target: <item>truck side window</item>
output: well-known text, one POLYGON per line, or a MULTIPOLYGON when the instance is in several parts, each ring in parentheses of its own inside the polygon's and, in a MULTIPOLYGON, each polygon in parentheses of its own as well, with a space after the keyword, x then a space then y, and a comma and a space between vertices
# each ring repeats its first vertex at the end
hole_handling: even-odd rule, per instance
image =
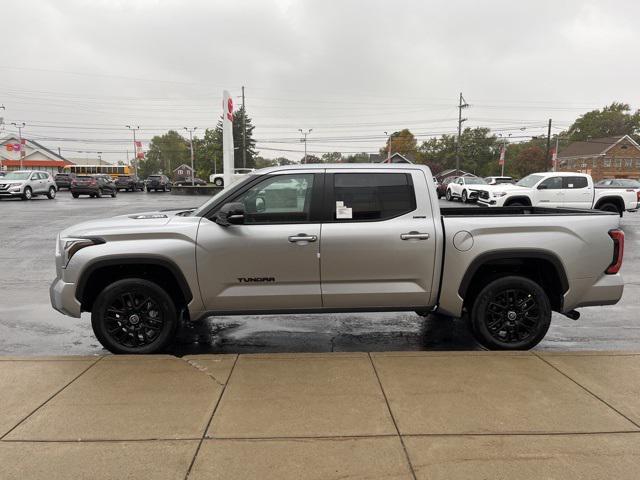
POLYGON ((233 201, 243 203, 245 207, 245 224, 294 223, 309 222, 310 214, 311 195, 314 176, 312 173, 292 174, 272 176, 255 185, 233 201))
POLYGON ((586 177, 563 177, 563 188, 568 189, 576 189, 585 188, 589 185, 586 177))
POLYGON ((402 173, 335 173, 334 178, 334 198, 331 203, 333 211, 332 218, 338 221, 377 221, 384 220, 408 213, 416 209, 416 202, 413 184, 410 174, 402 173))
POLYGON ((563 181, 562 182, 562 177, 550 177, 543 181, 540 185, 546 187, 546 189, 562 189, 563 181))

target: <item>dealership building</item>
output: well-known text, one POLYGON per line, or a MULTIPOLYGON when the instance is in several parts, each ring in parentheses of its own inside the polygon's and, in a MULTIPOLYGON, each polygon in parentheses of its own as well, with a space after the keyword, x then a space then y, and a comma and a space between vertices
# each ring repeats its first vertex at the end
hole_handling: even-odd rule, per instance
POLYGON ((54 174, 60 172, 65 165, 70 165, 74 164, 63 157, 35 141, 23 138, 21 143, 20 137, 14 136, 9 136, 0 139, 0 170, 6 171, 21 170, 37 170, 44 171, 54 174))

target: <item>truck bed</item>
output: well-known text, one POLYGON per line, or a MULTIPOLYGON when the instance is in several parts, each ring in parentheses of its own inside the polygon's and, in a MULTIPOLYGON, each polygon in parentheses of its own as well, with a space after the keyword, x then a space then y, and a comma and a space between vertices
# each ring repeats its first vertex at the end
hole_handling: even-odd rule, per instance
POLYGON ((573 216, 612 215, 619 216, 614 212, 607 212, 599 210, 582 209, 541 207, 531 206, 516 206, 512 207, 491 208, 489 207, 446 207, 440 209, 442 217, 496 217, 525 215, 538 216, 573 216))

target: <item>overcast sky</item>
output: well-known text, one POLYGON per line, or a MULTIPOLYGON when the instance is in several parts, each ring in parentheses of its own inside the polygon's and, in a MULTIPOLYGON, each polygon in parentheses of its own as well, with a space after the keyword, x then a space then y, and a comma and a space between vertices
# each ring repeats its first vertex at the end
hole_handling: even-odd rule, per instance
POLYGON ((410 128, 420 140, 456 130, 458 93, 462 92, 469 105, 466 126, 486 126, 513 138, 542 133, 549 117, 557 128, 566 128, 577 115, 617 100, 640 106, 639 27, 640 1, 435 1, 415 0, 304 1, 282 0, 227 1, 97 0, 6 0, 2 2, 0 78, 0 115, 5 117, 4 133, 16 131, 10 122, 26 122, 24 134, 70 157, 96 157, 99 150, 110 161, 124 159, 132 146, 126 124, 139 125, 142 141, 170 129, 214 127, 220 114, 223 88, 238 96, 245 85, 248 114, 253 117, 259 153, 268 158, 282 154, 297 160, 302 156, 298 128, 314 129, 309 138, 309 151, 375 152, 384 142, 384 132, 410 128))

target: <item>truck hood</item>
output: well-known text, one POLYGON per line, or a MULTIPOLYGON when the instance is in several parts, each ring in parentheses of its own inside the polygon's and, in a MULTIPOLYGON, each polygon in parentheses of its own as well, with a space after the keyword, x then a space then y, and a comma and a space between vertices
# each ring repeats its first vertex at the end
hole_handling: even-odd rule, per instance
POLYGON ((63 230, 60 234, 61 237, 77 237, 117 235, 145 231, 153 231, 169 223, 171 219, 177 216, 182 216, 191 209, 185 209, 153 211, 142 212, 89 221, 80 223, 63 230))
POLYGON ((532 190, 529 188, 520 186, 513 184, 499 184, 497 185, 479 185, 476 187, 468 187, 473 190, 482 191, 487 191, 491 193, 496 192, 506 192, 510 193, 515 192, 529 192, 532 190))

